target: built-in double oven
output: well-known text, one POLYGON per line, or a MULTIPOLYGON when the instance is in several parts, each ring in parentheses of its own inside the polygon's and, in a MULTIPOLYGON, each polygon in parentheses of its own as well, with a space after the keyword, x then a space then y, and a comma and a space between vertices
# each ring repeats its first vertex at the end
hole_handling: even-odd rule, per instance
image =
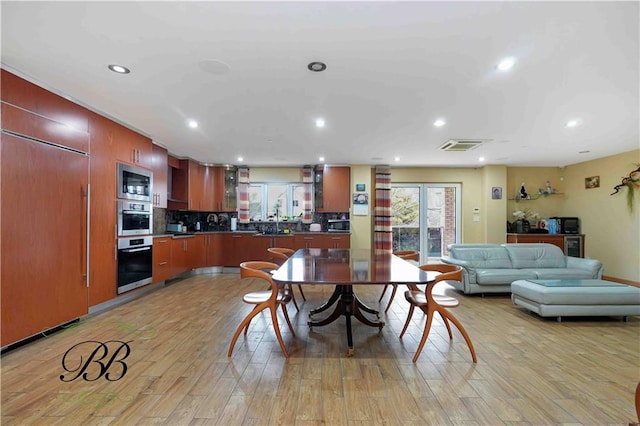
POLYGON ((117 293, 120 294, 152 282, 153 211, 151 200, 151 194, 153 194, 153 175, 151 171, 141 168, 125 164, 117 164, 117 233, 118 237, 117 246, 117 293))

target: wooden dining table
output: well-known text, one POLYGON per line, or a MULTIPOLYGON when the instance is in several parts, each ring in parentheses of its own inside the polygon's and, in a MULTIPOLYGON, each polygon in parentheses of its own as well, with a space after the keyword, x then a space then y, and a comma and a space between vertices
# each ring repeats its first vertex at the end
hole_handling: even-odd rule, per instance
POLYGON ((434 280, 438 273, 431 271, 423 271, 414 264, 398 257, 387 251, 352 249, 319 249, 311 248, 298 250, 282 264, 272 277, 275 282, 285 284, 307 284, 332 285, 336 287, 328 300, 318 307, 310 311, 308 325, 312 327, 330 324, 342 316, 345 316, 348 349, 346 355, 351 356, 354 352, 351 320, 352 316, 364 324, 382 329, 385 323, 379 319, 379 312, 363 303, 352 289, 354 285, 417 284, 426 284, 434 280), (315 321, 311 320, 311 316, 328 310, 335 305, 333 312, 323 319, 315 321), (375 315, 375 319, 368 318, 365 313, 375 315))

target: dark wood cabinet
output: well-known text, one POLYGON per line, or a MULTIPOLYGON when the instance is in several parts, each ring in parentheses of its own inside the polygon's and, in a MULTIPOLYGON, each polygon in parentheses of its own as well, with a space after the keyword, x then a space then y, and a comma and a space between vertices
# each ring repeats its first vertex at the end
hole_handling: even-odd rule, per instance
POLYGON ((349 212, 351 202, 350 193, 350 167, 344 166, 326 166, 319 166, 314 169, 314 197, 315 211, 320 212, 349 212))
POLYGON ((198 236, 178 238, 173 238, 171 246, 171 276, 175 276, 192 269, 204 266, 204 235, 198 235, 198 236))
POLYGON ((346 234, 342 235, 320 234, 298 234, 294 236, 294 249, 307 248, 305 249, 314 248, 350 248, 350 235, 346 234))
POLYGON ((507 234, 506 243, 548 243, 558 246, 567 256, 580 257, 584 257, 584 235, 564 234, 507 234))
POLYGON ((216 266, 223 266, 223 234, 204 234, 205 265, 209 267, 216 266))
POLYGON ((87 314, 88 310, 87 266, 87 239, 89 159, 87 155, 3 133, 0 137, 0 186, 1 222, 0 243, 3 249, 0 263, 1 343, 3 347, 87 314))
POLYGON ((131 164, 149 169, 152 169, 152 143, 150 139, 122 126, 118 128, 120 134, 116 146, 116 159, 120 162, 131 164))
POLYGON ((155 283, 167 280, 172 276, 171 258, 172 242, 172 237, 156 237, 153 241, 153 282, 155 283))
POLYGON ((154 144, 152 146, 152 156, 153 186, 153 192, 152 201, 154 207, 167 208, 167 198, 168 190, 167 186, 168 182, 168 150, 155 144, 154 144))

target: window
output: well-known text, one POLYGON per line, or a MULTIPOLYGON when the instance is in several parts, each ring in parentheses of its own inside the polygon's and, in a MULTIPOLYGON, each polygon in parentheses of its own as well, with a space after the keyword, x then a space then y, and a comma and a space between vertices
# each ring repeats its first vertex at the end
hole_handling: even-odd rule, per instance
POLYGON ((304 208, 303 204, 304 198, 304 185, 301 183, 257 183, 249 185, 249 207, 250 217, 254 220, 266 220, 271 216, 275 216, 277 210, 279 217, 286 216, 296 217, 301 215, 304 208))

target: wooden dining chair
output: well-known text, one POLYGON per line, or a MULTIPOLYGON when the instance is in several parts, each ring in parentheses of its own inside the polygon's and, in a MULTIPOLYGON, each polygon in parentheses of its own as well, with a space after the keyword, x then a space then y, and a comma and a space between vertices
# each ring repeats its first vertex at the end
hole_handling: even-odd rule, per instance
POLYGON ((468 334, 463 326, 459 321, 448 309, 459 306, 459 302, 456 298, 442 295, 433 295, 433 289, 437 283, 448 280, 457 281, 462 281, 462 268, 456 265, 440 264, 426 264, 418 267, 425 271, 434 271, 441 272, 434 281, 428 284, 423 292, 416 286, 410 286, 409 290, 405 292, 405 298, 410 303, 410 307, 406 321, 399 338, 402 338, 410 323, 415 307, 421 309, 427 316, 423 334, 416 352, 413 358, 414 364, 419 357, 429 334, 431 326, 433 321, 433 317, 436 312, 441 316, 449 334, 451 340, 453 337, 449 322, 452 322, 458 329, 464 338, 470 351, 474 363, 478 363, 474 347, 468 334))
MULTIPOLYGON (((267 251, 271 254, 272 258, 271 260, 281 266, 289 257, 295 253, 294 249, 275 247, 273 248, 268 248, 267 251)), ((289 285, 292 295, 292 299, 295 307, 299 312, 299 309, 291 285, 289 285)), ((298 285, 298 288, 301 294, 303 301, 306 301, 306 298, 302 289, 302 285, 298 285)))
POLYGON ((291 333, 295 336, 295 333, 289 318, 286 305, 291 299, 291 293, 289 289, 282 285, 277 284, 273 281, 270 273, 264 271, 269 269, 274 270, 278 268, 278 265, 271 262, 257 261, 248 261, 240 264, 240 273, 241 279, 250 278, 254 278, 263 279, 269 283, 271 289, 264 291, 257 291, 245 294, 243 298, 243 302, 255 305, 253 309, 241 322, 237 328, 230 343, 227 357, 231 357, 236 342, 243 329, 246 336, 251 321, 257 314, 266 309, 270 309, 272 323, 277 339, 286 358, 289 356, 281 334, 277 317, 277 308, 280 306, 291 333))
MULTIPOLYGON (((393 252, 393 254, 403 259, 412 261, 419 262, 420 258, 420 254, 418 251, 410 250, 405 250, 403 251, 397 251, 393 252)), ((381 302, 386 291, 389 286, 392 286, 392 292, 387 305, 385 309, 385 313, 388 311, 394 298, 397 291, 398 284, 386 284, 383 289, 380 297, 378 302, 381 302)))

